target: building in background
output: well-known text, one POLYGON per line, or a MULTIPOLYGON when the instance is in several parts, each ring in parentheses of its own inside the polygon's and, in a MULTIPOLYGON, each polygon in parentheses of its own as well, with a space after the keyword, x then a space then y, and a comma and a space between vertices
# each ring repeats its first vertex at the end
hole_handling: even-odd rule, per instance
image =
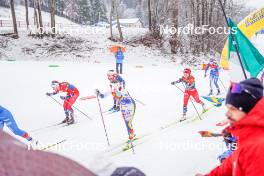
MULTIPOLYGON (((144 27, 143 26, 143 25, 142 21, 138 18, 133 18, 129 19, 120 19, 119 22, 120 20, 120 25, 123 27, 140 28, 144 27)), ((116 25, 117 23, 116 19, 114 22, 113 20, 113 25, 116 25)))

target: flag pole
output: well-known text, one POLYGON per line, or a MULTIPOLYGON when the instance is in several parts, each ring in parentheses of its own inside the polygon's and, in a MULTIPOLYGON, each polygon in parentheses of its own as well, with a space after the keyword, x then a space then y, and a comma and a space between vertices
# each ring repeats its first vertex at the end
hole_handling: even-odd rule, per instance
POLYGON ((231 28, 229 24, 228 19, 226 14, 222 3, 221 0, 218 0, 220 5, 225 18, 227 24, 230 30, 231 40, 232 38, 232 43, 235 49, 238 56, 239 61, 244 75, 245 79, 247 79, 247 76, 244 68, 242 62, 241 57, 239 53, 239 51, 237 47, 237 45, 235 41, 234 36, 233 36, 231 28))

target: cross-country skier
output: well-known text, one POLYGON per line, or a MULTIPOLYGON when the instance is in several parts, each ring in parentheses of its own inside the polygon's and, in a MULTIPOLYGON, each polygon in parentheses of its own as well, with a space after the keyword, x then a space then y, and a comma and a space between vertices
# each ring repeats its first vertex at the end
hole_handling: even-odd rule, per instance
POLYGON ((196 174, 196 176, 256 176, 263 175, 264 171, 264 159, 263 155, 264 151, 264 117, 264 113, 263 109, 264 105, 263 90, 263 85, 259 79, 254 78, 250 78, 239 83, 234 83, 229 87, 228 92, 226 98, 226 105, 227 109, 226 116, 229 121, 230 125, 228 132, 232 134, 237 140, 237 148, 232 154, 232 155, 225 159, 222 164, 217 167, 206 174, 196 174))
POLYGON ((53 93, 46 93, 47 96, 50 96, 58 94, 60 92, 65 92, 68 94, 65 96, 60 96, 61 99, 64 100, 63 108, 64 108, 65 113, 66 117, 62 122, 62 123, 73 124, 74 122, 74 111, 72 107, 72 106, 75 102, 77 99, 79 95, 79 92, 77 88, 71 84, 64 82, 52 81, 51 86, 54 91, 53 93))
POLYGON ((4 125, 5 125, 16 135, 20 136, 24 138, 32 144, 30 145, 32 145, 36 146, 38 142, 31 137, 28 133, 20 129, 17 125, 16 121, 15 121, 13 116, 10 111, 1 106, 0 107, 0 130, 3 130, 4 125))
POLYGON ((118 94, 116 93, 120 91, 120 90, 125 88, 125 82, 123 78, 121 76, 114 72, 114 70, 109 70, 107 74, 108 80, 110 81, 110 85, 111 93, 113 97, 114 104, 112 108, 108 110, 111 111, 119 111, 120 109, 120 98, 118 94))
POLYGON ((193 97, 196 102, 202 105, 204 111, 206 110, 205 105, 201 100, 200 101, 199 95, 196 88, 195 87, 195 79, 191 74, 191 69, 187 68, 184 69, 184 74, 182 78, 181 78, 177 81, 170 83, 173 85, 177 84, 178 83, 183 83, 185 88, 184 97, 183 111, 183 115, 181 119, 181 121, 187 120, 186 119, 187 108, 188 102, 191 96, 193 97))
POLYGON ((219 76, 219 72, 220 68, 216 61, 213 59, 211 59, 209 63, 207 65, 205 71, 205 76, 204 74, 205 78, 207 76, 207 72, 210 68, 210 78, 209 76, 210 82, 210 93, 208 94, 209 96, 213 94, 213 83, 217 89, 217 95, 221 94, 220 93, 220 89, 218 83, 219 76))
MULTIPOLYGON (((134 138, 134 131, 132 123, 135 113, 136 107, 135 101, 133 99, 126 90, 126 89, 121 86, 119 82, 117 82, 115 86, 118 88, 116 92, 115 93, 117 96, 120 103, 120 107, 122 116, 125 122, 130 141, 131 140, 134 138)), ((110 92, 102 94, 97 88, 95 91, 96 95, 100 97, 100 98, 104 98, 111 93, 108 93, 110 92)))

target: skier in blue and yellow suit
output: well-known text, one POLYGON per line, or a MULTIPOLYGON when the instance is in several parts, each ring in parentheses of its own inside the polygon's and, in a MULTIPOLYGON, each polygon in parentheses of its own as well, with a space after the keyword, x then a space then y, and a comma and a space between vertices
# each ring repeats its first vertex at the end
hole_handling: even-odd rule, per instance
POLYGON ((97 88, 95 92, 100 98, 104 98, 107 96, 112 94, 114 97, 119 103, 120 108, 123 119, 124 119, 127 130, 129 137, 130 140, 134 139, 135 135, 134 136, 134 131, 132 123, 135 114, 136 108, 136 104, 134 100, 129 94, 127 90, 125 89, 123 84, 122 83, 122 82, 117 81, 115 82, 111 82, 111 91, 103 94, 102 94, 97 88))
POLYGON ((211 59, 209 63, 207 65, 205 71, 205 77, 207 76, 207 72, 210 68, 210 91, 209 96, 213 94, 213 83, 217 89, 217 95, 221 94, 220 93, 220 88, 218 84, 219 74, 220 67, 219 66, 215 60, 213 59, 211 59))

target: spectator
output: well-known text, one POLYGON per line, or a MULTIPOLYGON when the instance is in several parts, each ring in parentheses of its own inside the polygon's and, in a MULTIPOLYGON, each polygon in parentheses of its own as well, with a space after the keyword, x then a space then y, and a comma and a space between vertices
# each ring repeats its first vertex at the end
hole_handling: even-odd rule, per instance
MULTIPOLYGON (((237 141, 237 150, 235 150, 231 156, 224 160, 222 164, 214 169, 209 173, 205 176, 243 176, 241 175, 254 176, 263 175, 264 171, 264 113, 263 106, 264 108, 263 86, 259 79, 253 78, 241 82, 238 84, 232 84, 232 85, 227 95, 226 101, 227 111, 226 115, 230 122, 231 126, 229 132, 236 137, 237 141)), ((196 174, 196 176, 204 176, 201 174, 196 174)))
POLYGON ((123 72, 123 65, 124 55, 122 51, 122 49, 123 48, 119 47, 117 52, 115 53, 116 63, 116 73, 118 74, 122 74, 123 72))

